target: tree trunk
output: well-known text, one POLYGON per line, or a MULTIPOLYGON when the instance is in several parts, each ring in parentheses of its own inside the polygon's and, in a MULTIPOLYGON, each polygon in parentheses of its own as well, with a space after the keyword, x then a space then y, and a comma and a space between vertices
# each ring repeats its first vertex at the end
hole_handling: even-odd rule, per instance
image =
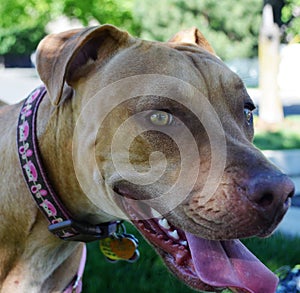
POLYGON ((261 92, 261 97, 259 103, 259 116, 262 121, 270 124, 282 122, 284 117, 282 104, 279 93, 278 80, 277 82, 279 68, 280 56, 279 52, 280 38, 280 31, 278 25, 274 23, 273 13, 271 4, 264 5, 263 14, 263 18, 262 25, 260 30, 259 45, 259 84, 261 92))

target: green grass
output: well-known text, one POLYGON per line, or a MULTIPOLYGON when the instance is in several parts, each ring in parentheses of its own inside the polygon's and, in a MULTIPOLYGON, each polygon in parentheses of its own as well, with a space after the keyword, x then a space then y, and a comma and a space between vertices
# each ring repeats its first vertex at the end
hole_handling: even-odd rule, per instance
MULTIPOLYGON (((174 277, 166 268, 158 256, 133 227, 129 226, 130 232, 137 236, 140 243, 139 248, 141 255, 139 260, 133 264, 122 262, 112 264, 107 262, 99 249, 99 244, 95 242, 88 245, 88 259, 84 277, 83 288, 83 293, 129 293, 133 292, 142 293, 188 293, 197 292, 188 288, 174 277)), ((252 238, 243 241, 250 250, 267 266, 274 271, 281 267, 286 265, 293 266, 300 262, 300 238, 290 238, 278 233, 267 239, 252 238)), ((286 121, 284 126, 268 132, 257 129, 254 142, 256 146, 262 149, 283 149, 300 148, 300 116, 295 117, 289 117, 286 121)))
POLYGON ((259 133, 255 136, 254 143, 257 147, 263 150, 267 150, 290 149, 300 148, 300 131, 296 133, 292 131, 275 131, 273 132, 263 132, 259 133))
POLYGON ((277 233, 266 239, 253 238, 249 239, 243 241, 246 246, 269 268, 273 271, 277 270, 280 267, 287 265, 294 266, 300 262, 300 237, 288 237, 281 233, 277 233))
POLYGON ((300 148, 300 116, 288 116, 285 120, 283 124, 279 126, 277 126, 273 129, 268 131, 266 130, 256 129, 255 134, 254 144, 259 148, 263 150, 267 150, 290 149, 300 148))
MULTIPOLYGON (((160 259, 153 250, 143 239, 134 228, 130 228, 131 233, 134 233, 138 238, 140 242, 140 249, 141 257, 136 263, 132 264, 124 262, 113 263, 108 263, 98 248, 98 243, 95 242, 88 245, 88 259, 84 277, 84 282, 83 293, 122 293, 126 292, 151 293, 188 293, 197 292, 187 287, 175 278, 166 268, 160 259)), ((277 233, 266 239, 251 238, 243 241, 248 248, 267 266, 274 271, 283 266, 288 265, 293 266, 300 262, 300 238, 295 238, 287 237, 279 233, 277 233)))
POLYGON ((131 264, 126 262, 108 263, 98 248, 99 246, 97 242, 91 243, 88 246, 88 255, 87 264, 83 281, 84 281, 83 293, 121 293, 125 292, 150 293, 158 292, 164 293, 171 292, 169 293, 196 292, 188 288, 176 279, 173 275, 169 273, 165 266, 153 250, 133 227, 129 226, 128 231, 134 234, 139 240, 140 259, 135 263, 131 264))

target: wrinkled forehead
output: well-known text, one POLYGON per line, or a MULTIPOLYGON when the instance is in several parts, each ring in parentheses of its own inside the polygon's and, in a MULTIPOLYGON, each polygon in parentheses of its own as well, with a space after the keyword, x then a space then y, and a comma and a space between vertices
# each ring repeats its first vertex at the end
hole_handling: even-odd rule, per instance
POLYGON ((144 95, 161 96, 167 95, 175 98, 180 97, 189 100, 191 96, 199 96, 192 91, 198 91, 212 102, 221 93, 227 92, 228 96, 236 95, 239 90, 244 91, 244 87, 242 82, 239 77, 228 68, 220 59, 204 50, 195 46, 176 45, 165 43, 146 42, 144 41, 132 47, 121 50, 106 64, 102 73, 102 83, 107 84, 123 79, 133 77, 129 83, 134 83, 133 87, 146 88, 144 95), (150 78, 155 75, 154 79, 150 78))
POLYGON ((168 75, 176 77, 197 86, 205 87, 207 80, 213 79, 221 81, 222 77, 228 77, 231 82, 239 82, 239 78, 232 72, 228 68, 220 59, 201 48, 194 46, 177 46, 173 44, 142 41, 137 45, 122 50, 113 57, 106 67, 105 74, 107 78, 115 80, 133 75, 144 74, 157 74, 168 75))

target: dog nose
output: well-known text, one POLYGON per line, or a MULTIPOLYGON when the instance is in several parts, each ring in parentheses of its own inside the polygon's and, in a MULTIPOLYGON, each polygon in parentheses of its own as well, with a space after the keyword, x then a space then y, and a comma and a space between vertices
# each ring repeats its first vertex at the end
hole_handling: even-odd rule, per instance
POLYGON ((290 204, 291 199, 295 192, 295 188, 294 184, 291 179, 287 176, 283 174, 267 174, 263 175, 261 174, 249 182, 247 196, 250 201, 255 204, 258 209, 265 211, 275 212, 279 209, 287 210, 290 204))

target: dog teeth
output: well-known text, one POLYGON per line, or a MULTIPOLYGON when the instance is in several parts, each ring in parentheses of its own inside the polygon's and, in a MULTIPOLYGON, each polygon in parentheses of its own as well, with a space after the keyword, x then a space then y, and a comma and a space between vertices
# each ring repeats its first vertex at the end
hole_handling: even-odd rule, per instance
POLYGON ((151 211, 153 218, 161 219, 162 217, 162 215, 158 212, 152 208, 151 207, 151 211))
POLYGON ((177 230, 175 230, 171 232, 168 232, 168 235, 173 238, 177 240, 179 240, 179 236, 177 230))
POLYGON ((179 242, 182 246, 187 246, 187 241, 183 240, 179 242))
POLYGON ((167 220, 168 219, 162 218, 164 219, 160 219, 159 222, 158 222, 161 227, 167 230, 170 229, 170 226, 167 220))

